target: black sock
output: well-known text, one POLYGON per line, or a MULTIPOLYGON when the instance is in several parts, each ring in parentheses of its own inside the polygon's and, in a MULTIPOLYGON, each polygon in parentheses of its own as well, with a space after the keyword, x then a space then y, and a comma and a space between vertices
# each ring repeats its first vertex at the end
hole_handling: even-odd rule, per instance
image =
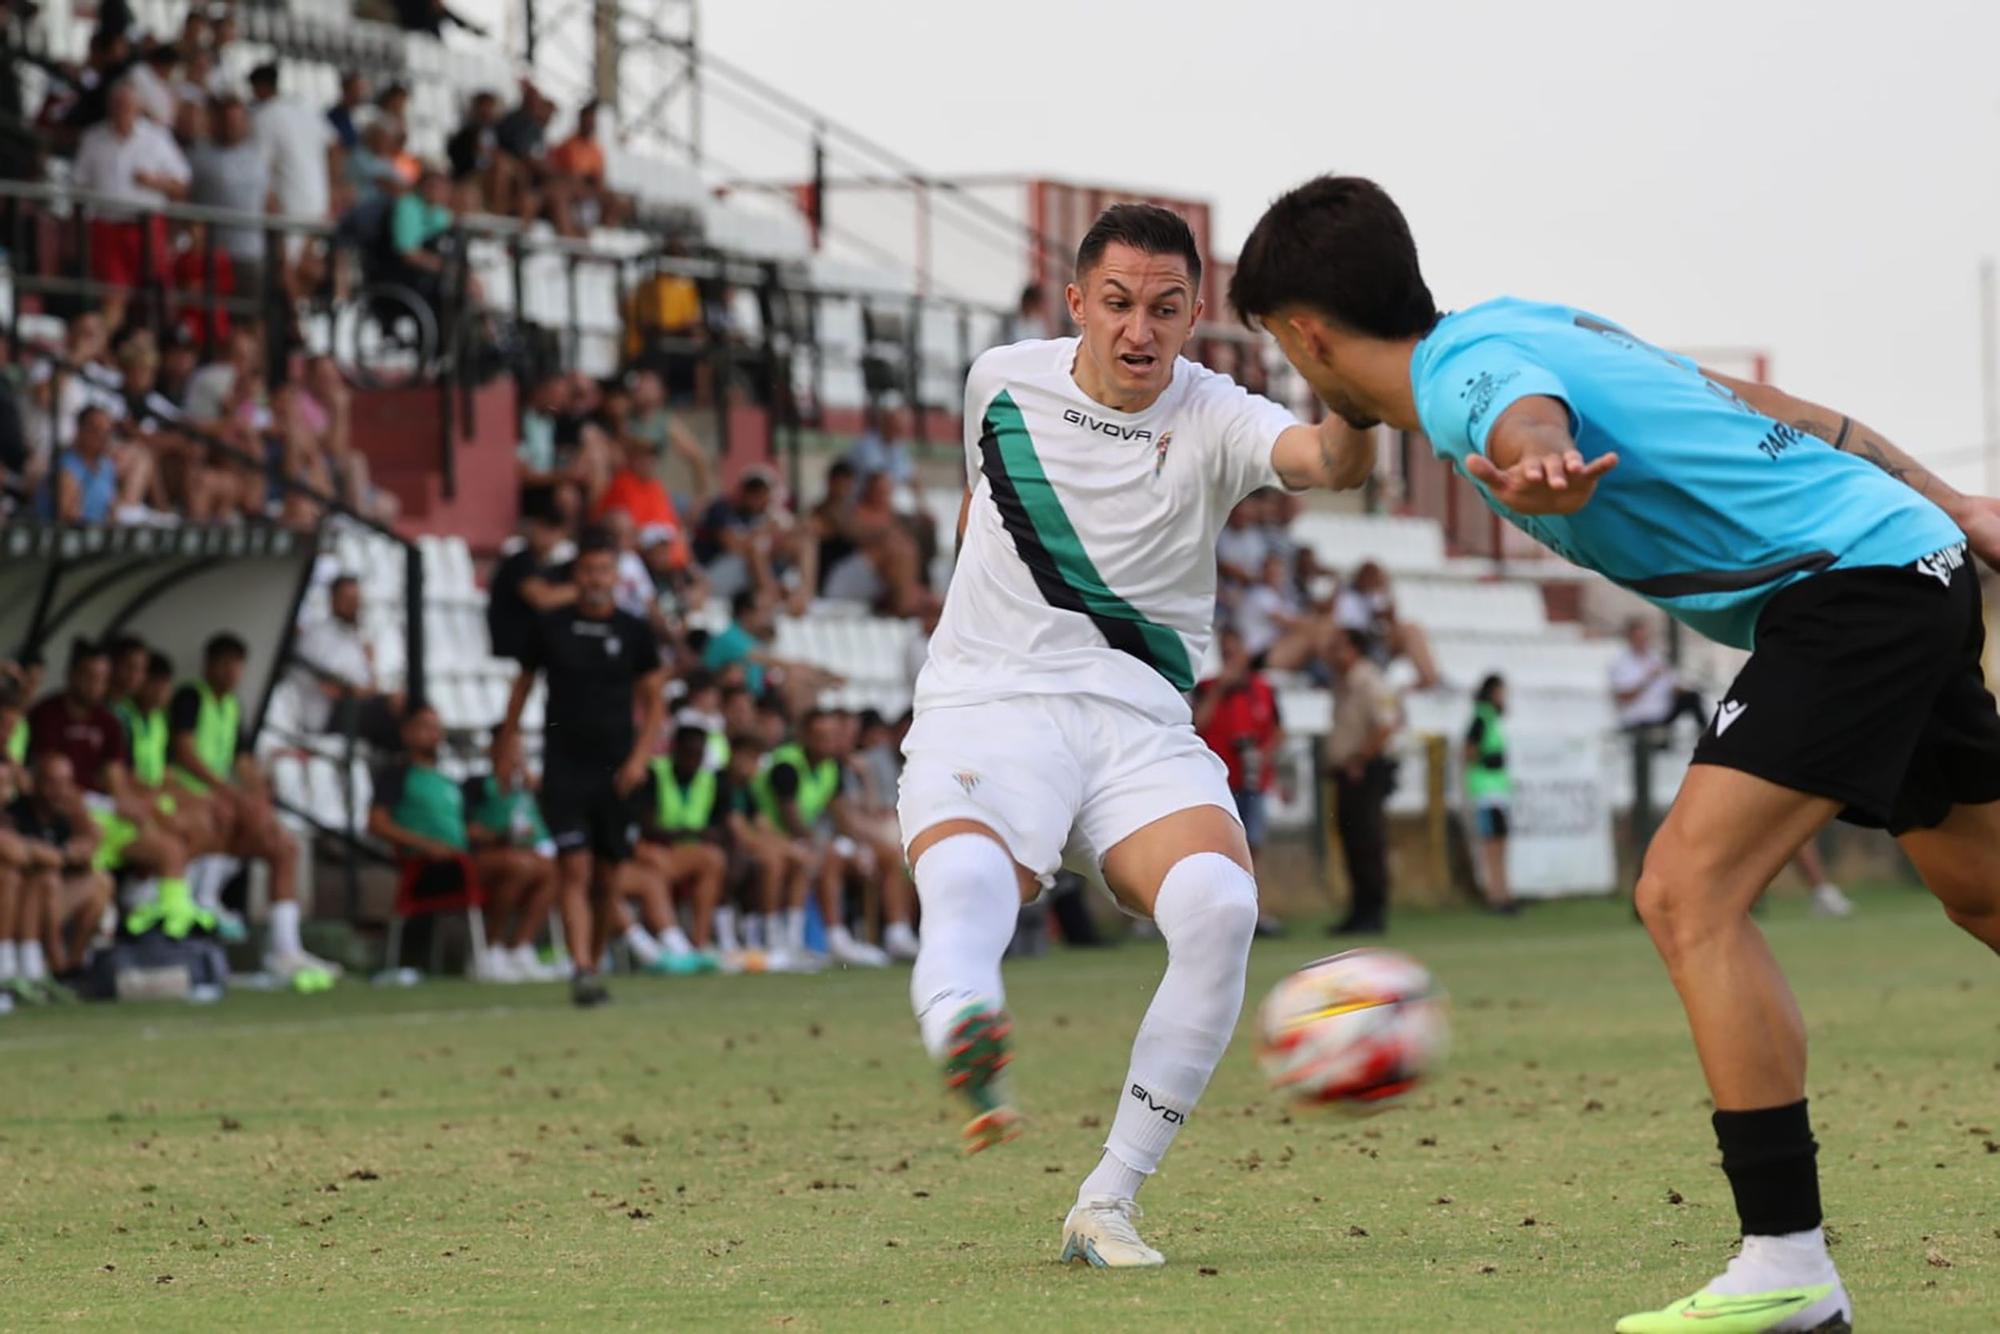
POLYGON ((1771 1236, 1807 1231, 1821 1226, 1822 1214, 1816 1160, 1817 1145, 1811 1134, 1806 1100, 1783 1106, 1749 1111, 1716 1111, 1712 1118, 1722 1156, 1722 1165, 1734 1195, 1743 1234, 1771 1236))

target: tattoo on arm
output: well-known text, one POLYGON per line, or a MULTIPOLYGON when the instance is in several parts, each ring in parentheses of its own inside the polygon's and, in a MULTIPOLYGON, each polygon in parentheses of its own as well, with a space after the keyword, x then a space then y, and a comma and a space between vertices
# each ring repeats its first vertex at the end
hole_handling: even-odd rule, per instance
POLYGON ((1837 426, 1821 418, 1806 416, 1794 419, 1794 426, 1825 441, 1838 450, 1852 453, 1877 467, 1889 476, 1912 487, 1922 494, 1926 491, 1931 480, 1930 473, 1920 468, 1916 469, 1918 478, 1911 481, 1911 467, 1902 464, 1884 450, 1884 442, 1875 439, 1864 425, 1850 448, 1850 437, 1856 434, 1852 418, 1842 415, 1837 426))

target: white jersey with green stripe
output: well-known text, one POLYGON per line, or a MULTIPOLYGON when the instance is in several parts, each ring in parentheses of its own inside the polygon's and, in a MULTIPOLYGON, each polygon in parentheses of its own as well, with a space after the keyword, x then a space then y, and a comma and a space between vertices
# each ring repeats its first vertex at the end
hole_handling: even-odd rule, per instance
POLYGON ((1116 700, 1170 724, 1190 719, 1186 698, 1208 650, 1216 610, 1216 537, 1232 507, 1259 487, 1281 485, 1271 462, 1275 441, 1298 420, 1289 410, 1185 359, 1177 361, 1171 385, 1143 412, 1122 413, 1090 399, 1072 378, 1079 342, 1070 339, 1025 342, 989 350, 973 364, 967 382, 964 434, 971 503, 965 535, 942 615, 914 690, 917 711, 1037 694, 1087 694, 1116 700))

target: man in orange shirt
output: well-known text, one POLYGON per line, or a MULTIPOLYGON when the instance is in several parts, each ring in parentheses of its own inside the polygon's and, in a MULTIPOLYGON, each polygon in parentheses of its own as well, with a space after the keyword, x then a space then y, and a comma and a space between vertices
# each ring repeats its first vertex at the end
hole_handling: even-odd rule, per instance
POLYGON ((558 219, 559 231, 584 231, 596 225, 620 226, 628 211, 625 200, 608 188, 605 152, 597 139, 597 104, 594 100, 580 108, 573 134, 549 152, 546 161, 551 174, 568 179, 570 222, 574 227, 563 227, 558 219))
POLYGON ((624 511, 632 521, 640 546, 647 554, 648 564, 658 573, 664 571, 678 574, 688 569, 689 550, 684 530, 670 495, 658 477, 652 447, 642 439, 627 437, 622 443, 622 461, 599 496, 593 515, 600 520, 613 511, 624 511), (664 543, 667 549, 662 560, 655 550, 664 543))

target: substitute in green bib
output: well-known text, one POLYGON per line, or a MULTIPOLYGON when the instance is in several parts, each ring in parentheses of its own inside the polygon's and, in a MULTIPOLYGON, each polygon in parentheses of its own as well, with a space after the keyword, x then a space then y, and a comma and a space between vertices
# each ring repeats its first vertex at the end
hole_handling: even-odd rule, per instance
POLYGON ((727 863, 723 842, 727 813, 720 798, 721 776, 709 765, 710 733, 700 725, 684 724, 676 729, 668 756, 653 759, 636 797, 643 815, 637 861, 656 880, 666 905, 667 921, 658 936, 662 972, 708 971, 720 965, 714 939, 714 917, 722 892, 727 863), (674 907, 677 897, 689 903, 689 923, 683 931, 674 907))
POLYGON ((313 977, 339 974, 339 966, 307 953, 302 944, 300 908, 297 898, 298 844, 278 820, 265 778, 252 753, 237 692, 246 668, 249 647, 241 637, 227 631, 211 637, 204 648, 202 676, 179 687, 168 705, 168 766, 173 780, 210 802, 220 850, 238 859, 266 861, 270 871, 271 901, 264 969, 289 983, 303 973, 313 977))
POLYGON ((1517 911, 1508 880, 1507 851, 1510 828, 1511 779, 1508 767, 1505 721, 1507 687, 1502 677, 1492 673, 1482 681, 1475 696, 1473 717, 1463 747, 1466 798, 1472 814, 1478 852, 1481 888, 1488 909, 1509 916, 1517 911))
POLYGON ((489 887, 498 885, 511 907, 511 917, 490 915, 487 973, 490 980, 531 982, 561 980, 567 970, 543 962, 535 948, 536 939, 549 922, 559 887, 554 843, 543 820, 522 754, 518 735, 496 736, 491 755, 493 773, 465 784, 467 830, 481 882, 489 887))

